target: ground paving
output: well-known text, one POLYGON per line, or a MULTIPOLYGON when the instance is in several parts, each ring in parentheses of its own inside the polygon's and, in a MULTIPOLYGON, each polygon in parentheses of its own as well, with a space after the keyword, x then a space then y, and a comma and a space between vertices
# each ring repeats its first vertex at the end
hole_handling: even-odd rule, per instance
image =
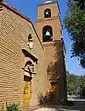
POLYGON ((55 105, 50 106, 50 108, 43 107, 36 110, 34 111, 85 111, 85 102, 83 101, 77 101, 73 102, 76 103, 72 106, 65 106, 57 105, 59 106, 55 105))

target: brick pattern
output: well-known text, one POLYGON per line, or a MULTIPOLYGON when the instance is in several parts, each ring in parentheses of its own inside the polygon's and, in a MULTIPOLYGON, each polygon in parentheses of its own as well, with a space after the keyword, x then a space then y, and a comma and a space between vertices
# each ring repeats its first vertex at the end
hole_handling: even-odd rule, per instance
MULTIPOLYGON (((0 12, 0 111, 1 111, 2 106, 4 109, 7 101, 7 104, 11 103, 15 103, 21 105, 19 106, 23 107, 23 87, 24 73, 22 69, 24 67, 25 63, 25 57, 23 53, 22 52, 22 48, 26 49, 29 52, 39 60, 38 63, 37 65, 36 63, 36 75, 34 75, 32 82, 32 95, 31 100, 33 103, 33 105, 37 104, 37 96, 39 91, 44 92, 43 82, 44 80, 44 75, 43 77, 44 72, 43 67, 44 69, 44 59, 43 61, 44 52, 38 39, 33 28, 32 24, 22 18, 14 13, 15 12, 10 11, 10 10, 3 6, 3 10, 1 11, 0 12), (34 48, 31 50, 30 51, 28 44, 27 46, 28 39, 28 35, 31 34, 33 38, 34 44, 34 48), (39 88, 40 86, 40 90, 39 88), (33 98, 34 96, 34 100, 33 98), (41 78, 43 79, 40 79, 41 78)), ((31 102, 30 104, 32 104, 31 102)))

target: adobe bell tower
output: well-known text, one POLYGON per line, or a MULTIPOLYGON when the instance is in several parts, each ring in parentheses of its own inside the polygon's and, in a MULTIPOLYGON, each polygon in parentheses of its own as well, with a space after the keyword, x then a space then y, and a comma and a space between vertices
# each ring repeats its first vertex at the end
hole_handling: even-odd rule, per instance
POLYGON ((62 38, 62 28, 60 20, 60 12, 59 7, 57 2, 48 1, 43 4, 39 5, 38 6, 38 18, 36 22, 36 29, 39 37, 41 41, 44 48, 44 60, 45 74, 43 75, 45 78, 44 87, 45 85, 45 93, 52 92, 54 93, 55 97, 54 96, 54 101, 59 101, 57 102, 61 101, 59 102, 66 100, 67 96, 66 98, 66 76, 65 59, 65 49, 64 42, 62 38))

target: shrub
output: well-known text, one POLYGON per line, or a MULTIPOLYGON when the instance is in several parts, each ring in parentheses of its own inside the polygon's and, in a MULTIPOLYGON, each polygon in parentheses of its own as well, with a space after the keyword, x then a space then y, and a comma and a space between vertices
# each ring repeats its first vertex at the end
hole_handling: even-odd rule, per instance
POLYGON ((39 105, 45 105, 55 103, 53 102, 57 103, 56 97, 54 93, 55 92, 49 92, 51 91, 47 92, 45 96, 44 97, 42 93, 39 93, 38 96, 38 101, 39 105))
POLYGON ((7 107, 7 111, 22 111, 19 107, 18 105, 14 104, 9 104, 7 107))
POLYGON ((42 93, 39 93, 38 96, 38 101, 39 105, 43 105, 45 101, 44 99, 45 99, 42 93))

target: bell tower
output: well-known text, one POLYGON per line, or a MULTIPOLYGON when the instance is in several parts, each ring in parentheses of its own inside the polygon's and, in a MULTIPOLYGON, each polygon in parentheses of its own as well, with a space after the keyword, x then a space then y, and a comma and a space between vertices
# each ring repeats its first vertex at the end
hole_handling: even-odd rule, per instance
POLYGON ((43 75, 45 78, 44 87, 45 85, 45 93, 49 92, 49 91, 54 93, 56 97, 56 100, 54 96, 55 101, 57 100, 58 102, 62 100, 66 100, 66 77, 65 60, 65 49, 64 42, 62 38, 62 28, 60 20, 60 12, 59 7, 57 2, 48 1, 43 4, 38 5, 38 18, 36 22, 36 29, 41 42, 44 48, 44 60, 45 74, 43 75))
POLYGON ((60 40, 62 36, 61 35, 62 29, 60 21, 60 12, 58 4, 55 2, 47 1, 49 2, 45 2, 45 4, 38 5, 38 20, 36 22, 36 28, 39 35, 40 39, 42 43, 47 42, 51 42, 56 40, 60 40))

